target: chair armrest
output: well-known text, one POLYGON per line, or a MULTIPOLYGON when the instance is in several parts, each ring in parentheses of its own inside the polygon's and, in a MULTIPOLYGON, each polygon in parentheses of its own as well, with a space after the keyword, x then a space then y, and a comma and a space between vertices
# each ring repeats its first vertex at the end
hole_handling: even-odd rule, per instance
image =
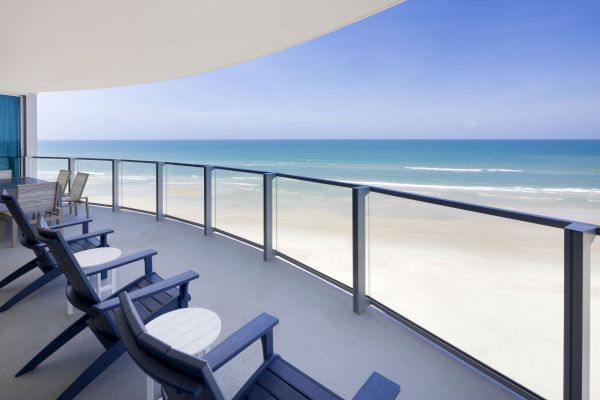
MULTIPOLYGON (((131 300, 134 301, 154 295, 163 292, 172 288, 188 284, 192 280, 196 279, 200 276, 194 271, 190 270, 180 274, 134 291, 128 292, 131 300)), ((91 307, 91 310, 96 313, 101 314, 116 308, 120 307, 120 303, 118 295, 118 292, 110 298, 91 307)))
POLYGON ((80 219, 75 219, 71 221, 61 223, 50 226, 50 229, 57 229, 68 228, 69 226, 82 225, 83 233, 88 233, 86 232, 88 224, 93 221, 89 218, 82 218, 80 219))
POLYGON ((140 260, 145 260, 146 274, 152 272, 151 264, 151 260, 152 256, 156 255, 157 251, 150 249, 119 258, 107 263, 98 265, 93 267, 85 268, 84 271, 87 276, 90 276, 116 268, 133 263, 140 260), (147 265, 150 264, 150 267, 147 265))
POLYGON ((108 228, 88 233, 86 233, 69 237, 65 239, 68 244, 72 243, 79 240, 87 239, 100 236, 106 236, 109 234, 114 233, 113 229, 108 228))
POLYGON ((202 358, 207 361, 210 367, 213 371, 217 370, 260 338, 263 345, 263 355, 266 360, 273 352, 273 328, 279 323, 278 319, 266 313, 262 313, 257 317, 232 334, 206 354, 202 358))
POLYGON ((353 398, 353 400, 394 400, 400 392, 400 387, 399 385, 374 371, 368 379, 359 390, 357 394, 353 398))

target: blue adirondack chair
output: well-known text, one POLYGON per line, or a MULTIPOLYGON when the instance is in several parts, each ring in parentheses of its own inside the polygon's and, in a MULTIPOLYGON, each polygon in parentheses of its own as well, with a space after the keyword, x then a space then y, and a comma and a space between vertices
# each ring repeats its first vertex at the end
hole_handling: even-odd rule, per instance
MULTIPOLYGON (((180 352, 147 333, 144 323, 132 301, 133 296, 124 291, 118 295, 122 306, 116 313, 117 329, 128 352, 140 368, 162 386, 163 399, 178 400, 223 400, 224 397, 212 374, 257 340, 261 338, 264 361, 233 399, 298 400, 316 399, 323 400, 341 400, 342 398, 284 360, 273 352, 273 327, 279 323, 277 319, 264 313, 227 338, 212 350, 200 358, 180 352)), ((353 399, 358 400, 391 400, 396 398, 400 391, 400 386, 379 374, 374 372, 353 399)))
MULTIPOLYGON (((4 312, 24 298, 64 273, 48 250, 47 246, 36 237, 36 230, 30 225, 30 219, 25 214, 15 197, 7 194, 2 194, 0 199, 2 204, 5 204, 20 231, 19 238, 21 244, 34 252, 35 258, 25 264, 0 281, 0 288, 7 285, 35 268, 39 268, 43 275, 21 290, 0 307, 0 312, 4 312)), ((66 242, 73 252, 77 252, 98 247, 108 247, 107 235, 114 232, 111 228, 88 233, 89 224, 92 219, 79 219, 72 221, 51 226, 56 230, 67 227, 81 225, 83 234, 67 238, 66 242)))
POLYGON ((146 322, 166 312, 186 307, 190 298, 188 291, 188 283, 199 276, 193 271, 188 271, 165 280, 152 270, 152 257, 157 253, 153 250, 148 250, 120 258, 105 264, 89 268, 92 273, 105 272, 143 259, 145 263, 145 274, 120 289, 108 299, 101 301, 74 257, 72 251, 60 232, 42 226, 38 228, 38 236, 50 249, 63 269, 68 281, 66 290, 69 301, 85 314, 54 339, 17 373, 17 377, 33 369, 85 328, 88 326, 106 350, 60 395, 58 399, 72 399, 94 379, 124 353, 125 349, 116 329, 114 318, 114 310, 119 307, 118 293, 129 291, 143 318, 146 322))

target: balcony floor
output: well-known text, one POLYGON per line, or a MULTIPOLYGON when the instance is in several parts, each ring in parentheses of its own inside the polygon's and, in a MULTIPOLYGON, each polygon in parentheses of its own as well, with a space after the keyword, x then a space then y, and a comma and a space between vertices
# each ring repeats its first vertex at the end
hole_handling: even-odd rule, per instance
MULTIPOLYGON (((105 208, 93 207, 91 230, 112 226, 116 230, 108 242, 126 254, 147 248, 154 248, 159 252, 154 261, 154 269, 165 278, 190 269, 197 271, 201 277, 190 285, 191 305, 212 309, 221 316, 223 327, 219 341, 262 312, 267 312, 279 318, 280 323, 275 329, 275 350, 291 362, 345 398, 351 398, 372 371, 376 370, 399 383, 403 387, 399 399, 509 399, 518 398, 470 367, 422 339, 394 320, 372 308, 360 315, 352 313, 352 296, 281 260, 263 263, 261 251, 217 234, 205 238, 200 228, 169 220, 156 222, 153 216, 123 211, 116 214, 105 208)), ((61 277, 4 313, 0 314, 0 397, 15 399, 44 399, 57 397, 103 350, 100 344, 87 329, 33 371, 19 378, 13 378, 16 371, 53 338, 78 317, 78 311, 70 317, 66 316, 65 279, 61 277)), ((128 356, 123 356, 82 392, 80 399, 145 399, 145 377, 128 356)), ((254 345, 216 373, 217 379, 228 398, 232 397, 261 360, 260 345, 254 345)), ((31 258, 33 253, 21 247, 11 249, 7 240, 0 244, 0 279, 31 258)), ((4 302, 40 274, 36 270, 0 291, 0 303, 4 302)), ((117 282, 124 284, 142 272, 144 266, 140 263, 120 269, 117 282)))

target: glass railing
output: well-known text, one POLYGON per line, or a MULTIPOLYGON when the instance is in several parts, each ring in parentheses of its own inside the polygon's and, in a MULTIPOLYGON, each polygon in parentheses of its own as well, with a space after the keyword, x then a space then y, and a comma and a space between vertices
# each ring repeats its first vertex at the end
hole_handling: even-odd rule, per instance
POLYGON ((32 161, 33 174, 27 174, 36 178, 49 181, 56 181, 60 170, 69 170, 69 158, 34 158, 32 161))
POLYGON ((213 216, 213 224, 216 229, 229 233, 259 245, 263 245, 263 226, 262 222, 263 216, 263 197, 263 176, 259 174, 218 169, 213 172, 214 181, 213 216))
POLYGON ((370 297, 470 354, 474 357, 547 398, 558 399, 562 396, 563 352, 563 239, 562 232, 557 229, 409 200, 396 198, 371 192, 368 197, 368 293, 370 297))
MULTIPOLYGON (((214 231, 241 240, 263 250, 265 260, 278 256, 320 277, 352 294, 354 311, 360 313, 370 304, 524 398, 563 398, 573 400, 587 399, 586 390, 600 397, 598 380, 589 378, 590 366, 597 376, 600 363, 600 239, 592 246, 590 240, 600 234, 600 228, 594 225, 369 186, 271 172, 191 164, 101 159, 77 160, 77 169, 95 173, 97 178, 90 182, 90 198, 107 200, 113 187, 113 210, 123 207, 156 214, 157 219, 170 218, 203 226, 206 235, 214 231), (100 180, 110 175, 110 184, 100 180)), ((55 179, 59 169, 68 165, 66 158, 60 161, 37 157, 39 178, 55 179)))
POLYGON ((164 191, 164 204, 166 216, 197 224, 203 224, 204 220, 204 168, 196 166, 189 166, 173 164, 168 164, 165 166, 164 191))
POLYGON ((89 176, 85 187, 85 191, 84 195, 87 196, 90 203, 105 205, 112 205, 112 173, 113 165, 112 161, 94 160, 83 159, 81 158, 76 160, 76 172, 87 173, 89 176))
POLYGON ((120 186, 119 190, 120 196, 120 206, 124 208, 135 210, 156 213, 157 197, 156 192, 157 188, 156 177, 156 162, 125 161, 120 161, 120 174, 119 179, 120 186))
POLYGON ((346 286, 352 287, 352 201, 350 189, 293 179, 277 177, 275 181, 274 191, 275 195, 274 246, 277 252, 305 265, 320 273, 336 280, 346 286))

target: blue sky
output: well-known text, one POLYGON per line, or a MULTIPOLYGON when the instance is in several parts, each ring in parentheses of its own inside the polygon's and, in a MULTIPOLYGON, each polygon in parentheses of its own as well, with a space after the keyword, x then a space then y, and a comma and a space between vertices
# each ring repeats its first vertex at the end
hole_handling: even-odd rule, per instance
POLYGON ((406 138, 600 138, 600 1, 514 0, 408 0, 396 7, 311 42, 242 64, 188 78, 123 88, 39 94, 39 139, 131 139, 406 138))

